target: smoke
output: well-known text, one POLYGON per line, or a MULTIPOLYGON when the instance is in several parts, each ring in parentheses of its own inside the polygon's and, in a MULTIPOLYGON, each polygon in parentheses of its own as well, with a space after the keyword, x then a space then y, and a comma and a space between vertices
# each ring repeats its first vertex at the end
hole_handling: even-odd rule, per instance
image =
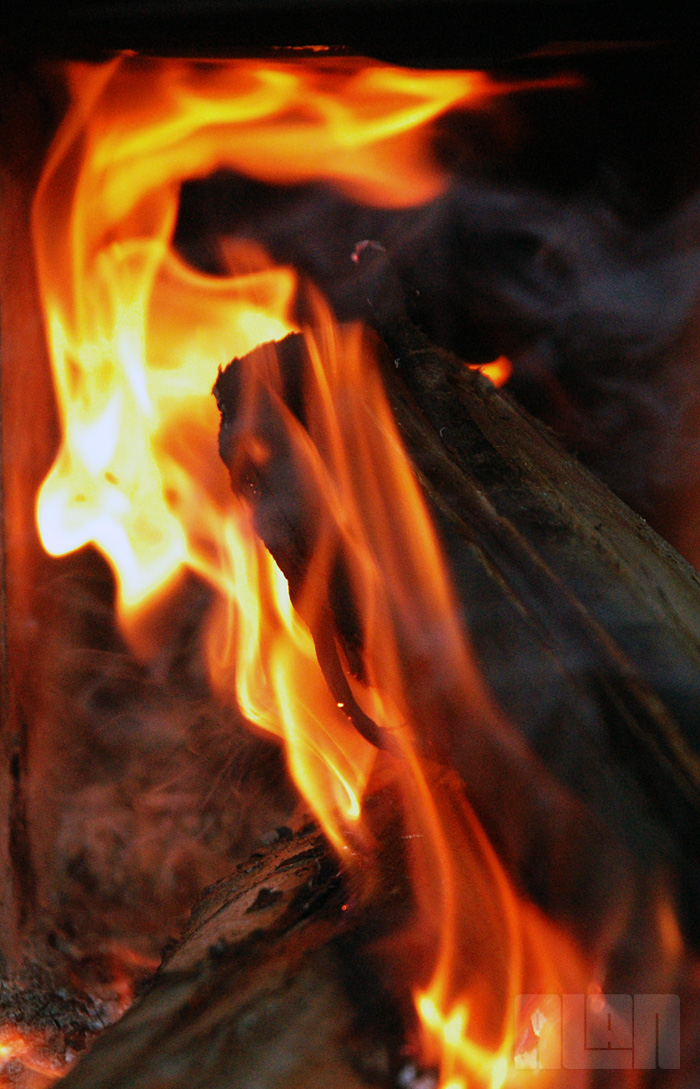
MULTIPOLYGON (((589 92, 551 91, 517 107, 505 100, 479 115, 454 118, 436 130, 436 148, 450 177, 442 196, 419 208, 388 211, 363 207, 322 186, 272 187, 224 172, 183 186, 175 243, 191 265, 213 273, 226 270, 226 239, 250 239, 265 247, 275 261, 292 265, 318 284, 341 320, 361 316, 364 306, 351 256, 361 239, 381 242, 401 282, 410 314, 434 340, 474 363, 507 354, 514 364, 512 391, 614 489, 694 561, 700 561, 700 408, 695 378, 700 284, 700 183, 682 158, 685 144, 662 133, 669 102, 687 91, 689 77, 668 74, 660 107, 649 108, 649 90, 637 100, 649 132, 631 114, 649 69, 643 66, 604 125, 603 114, 629 74, 622 71, 592 106, 589 92), (639 168, 645 141, 654 149, 653 178, 639 168), (620 144, 615 143, 616 124, 629 111, 620 144), (658 196, 664 165, 673 179, 658 196)), ((214 704, 203 677, 199 641, 209 593, 193 580, 177 589, 180 607, 160 621, 168 630, 158 655, 143 661, 115 628, 112 576, 93 551, 58 560, 40 606, 45 634, 35 667, 42 679, 29 757, 33 856, 38 877, 37 925, 87 988, 101 975, 114 981, 114 960, 132 981, 153 965, 203 887, 228 873, 290 811, 290 792, 277 748, 250 733, 235 711, 214 704)), ((556 692, 533 681, 532 657, 514 647, 503 686, 519 684, 560 746, 567 777, 581 776, 581 748, 566 745, 565 720, 556 692)), ((655 830, 638 816, 635 788, 626 784, 629 821, 647 843, 655 830)), ((604 810, 621 793, 619 780, 597 783, 595 805, 604 810)), ((595 780, 600 739, 592 727, 584 754, 595 780)), ((476 611, 491 616, 486 588, 482 604, 472 587, 476 611)))
POLYGON ((210 600, 208 590, 193 579, 176 589, 172 609, 160 614, 161 648, 147 662, 136 656, 117 629, 113 605, 114 585, 108 568, 96 552, 88 549, 54 562, 54 577, 43 590, 40 608, 44 637, 35 667, 40 677, 29 782, 33 861, 38 880, 36 929, 46 935, 60 976, 69 964, 73 985, 92 993, 112 995, 115 987, 130 993, 137 981, 157 966, 164 946, 177 935, 203 888, 225 876, 289 815, 293 802, 278 747, 253 735, 235 711, 215 703, 208 688, 200 645, 201 630, 210 600))
MULTIPOLYGON (((366 302, 352 257, 358 242, 369 239, 381 244, 402 287, 409 314, 435 342, 475 364, 506 354, 514 364, 510 390, 595 472, 693 562, 700 562, 700 406, 695 375, 700 286, 700 180, 684 164, 665 167, 660 151, 682 153, 686 133, 663 134, 670 92, 639 121, 631 116, 631 98, 648 101, 646 60, 614 109, 610 102, 630 73, 625 64, 593 107, 590 94, 548 91, 560 103, 547 114, 546 95, 530 108, 506 105, 477 118, 448 119, 436 133, 436 147, 448 170, 448 183, 439 198, 414 209, 365 208, 323 185, 273 187, 225 172, 184 186, 175 242, 185 259, 211 273, 224 272, 229 240, 245 238, 263 246, 277 263, 293 265, 321 288, 340 321, 364 316, 366 302), (655 137, 650 167, 644 166, 644 141, 655 137), (616 143, 615 125, 624 113, 630 115, 616 143)), ((598 695, 586 662, 569 663, 585 696, 581 731, 570 730, 570 709, 562 694, 562 679, 503 604, 495 610, 492 587, 480 585, 478 571, 469 571, 470 626, 476 647, 505 646, 487 678, 510 717, 557 776, 628 843, 652 867, 663 856, 676 868, 675 847, 647 811, 638 787, 609 754, 598 695)), ((540 861, 527 877, 532 895, 542 868, 540 861)))
POLYGON ((473 363, 509 355, 515 368, 510 390, 630 505, 650 521, 693 562, 699 554, 683 520, 697 517, 690 509, 700 476, 700 425, 696 371, 698 297, 700 293, 700 195, 695 194, 652 225, 632 225, 592 192, 570 199, 478 179, 456 178, 440 198, 416 210, 395 212, 357 207, 330 190, 309 185, 280 191, 239 178, 222 175, 186 188, 178 242, 189 260, 216 272, 222 233, 256 239, 278 262, 293 264, 321 286, 341 320, 361 316, 363 305, 350 256, 359 240, 370 238, 383 244, 403 286, 411 316, 438 343, 473 363))
POLYGON ((402 283, 411 315, 434 341, 473 363, 507 355, 515 365, 511 390, 624 499, 695 563, 700 562, 699 536, 700 416, 695 370, 700 272, 700 163, 696 135, 700 118, 700 91, 694 56, 678 44, 512 62, 505 76, 513 82, 562 75, 561 83, 495 97, 475 108, 446 115, 434 125, 434 152, 448 180, 441 197, 416 209, 389 210, 361 207, 323 185, 272 187, 224 172, 184 186, 175 243, 194 265, 212 272, 223 270, 222 237, 250 238, 263 245, 277 262, 293 264, 321 287, 342 320, 362 313, 351 255, 357 242, 369 238, 382 243, 402 283))

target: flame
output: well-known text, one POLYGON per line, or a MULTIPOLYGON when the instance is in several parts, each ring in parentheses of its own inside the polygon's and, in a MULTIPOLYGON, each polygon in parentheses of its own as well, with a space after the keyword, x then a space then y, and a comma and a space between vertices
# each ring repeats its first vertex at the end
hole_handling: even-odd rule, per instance
POLYGON ((491 381, 493 385, 499 388, 507 384, 511 377, 513 369, 512 364, 506 356, 500 356, 491 362, 470 365, 470 369, 477 370, 483 375, 491 381))
POLYGON ((433 196, 443 182, 426 154, 425 123, 449 107, 485 94, 488 80, 479 73, 419 73, 347 62, 318 65, 238 63, 221 65, 119 58, 105 66, 72 65, 68 72, 74 103, 51 151, 36 198, 34 217, 35 248, 62 426, 61 451, 39 495, 37 518, 44 547, 59 556, 93 541, 110 560, 119 580, 119 605, 126 613, 168 582, 192 559, 192 543, 179 506, 197 507, 203 496, 183 495, 183 468, 190 484, 194 478, 182 449, 174 457, 161 449, 187 416, 188 426, 211 435, 216 411, 209 397, 213 368, 288 330, 293 277, 283 269, 259 271, 222 280, 197 275, 177 260, 170 247, 181 181, 225 166, 264 180, 292 183, 323 175, 354 195, 394 206, 433 196))
POLYGON ((446 182, 429 153, 429 122, 453 106, 477 103, 492 89, 485 75, 466 72, 412 72, 362 61, 197 63, 121 57, 105 65, 67 67, 72 105, 50 152, 34 206, 34 243, 62 432, 57 459, 38 496, 37 518, 43 546, 57 556, 92 542, 116 572, 119 616, 132 627, 155 596, 170 588, 185 568, 195 572, 217 591, 206 634, 212 687, 234 696, 251 723, 284 739, 292 775, 338 851, 361 860, 373 849, 362 820, 363 798, 378 758, 375 746, 357 730, 344 700, 331 692, 317 646, 335 564, 342 563, 360 621, 362 670, 352 672, 340 648, 341 673, 353 700, 384 740, 386 763, 403 794, 416 898, 415 923, 401 939, 422 1032, 424 1058, 440 1065, 443 1089, 514 1084, 512 1002, 521 990, 545 991, 581 978, 586 966, 568 941, 515 894, 458 781, 439 762, 446 732, 464 727, 461 714, 501 729, 465 642, 436 535, 395 427, 368 341, 360 326, 337 327, 322 300, 313 296, 314 329, 306 329, 305 421, 284 407, 275 352, 260 352, 249 374, 237 442, 246 457, 263 466, 273 454, 264 438, 266 404, 277 414, 319 523, 307 574, 296 594, 256 532, 253 505, 233 496, 215 445, 219 417, 210 391, 220 365, 294 329, 293 306, 297 283, 291 269, 271 267, 260 252, 240 245, 229 253, 230 276, 210 277, 187 268, 171 248, 181 182, 226 167, 281 185, 320 177, 363 201, 400 207, 433 197, 446 182))

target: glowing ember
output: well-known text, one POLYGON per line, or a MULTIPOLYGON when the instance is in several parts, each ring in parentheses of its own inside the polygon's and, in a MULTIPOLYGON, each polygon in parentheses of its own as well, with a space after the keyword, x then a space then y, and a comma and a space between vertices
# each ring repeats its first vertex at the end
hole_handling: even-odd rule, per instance
MULTIPOLYGON (((217 410, 210 391, 220 365, 292 330, 295 276, 248 247, 228 250, 229 277, 209 277, 185 267, 171 248, 181 182, 226 167, 281 185, 320 177, 367 203, 400 206, 427 200, 445 183, 429 152, 429 122, 452 106, 469 104, 490 92, 481 74, 410 72, 361 62, 277 63, 192 63, 122 58, 103 66, 71 65, 68 74, 74 103, 56 139, 36 198, 33 235, 63 433, 58 457, 38 497, 37 516, 43 544, 55 556, 94 542, 116 571, 119 612, 133 634, 143 605, 188 567, 218 590, 207 637, 212 684, 219 694, 233 694, 250 722, 285 739, 291 772, 334 844, 371 870, 371 843, 362 822, 362 803, 377 751, 355 728, 321 668, 315 638, 335 564, 342 561, 361 622, 362 682, 342 665, 352 697, 385 739, 387 765, 403 796, 416 898, 415 922, 394 947, 422 1022, 424 1061, 440 1066, 443 1089, 515 1084, 513 1007, 516 994, 579 988, 587 973, 567 940, 517 897, 456 781, 423 755, 423 739, 439 742, 444 729, 468 729, 454 709, 467 708, 496 729, 504 728, 485 695, 463 635, 436 537, 395 427, 371 353, 360 327, 337 328, 322 300, 316 299, 314 329, 304 331, 310 366, 304 376, 305 425, 284 406, 275 352, 260 353, 259 365, 247 380, 236 439, 241 455, 263 466, 272 453, 260 436, 262 417, 275 413, 311 498, 318 525, 307 575, 292 604, 288 582, 254 531, 250 507, 233 498, 216 450, 217 410)), ((481 368, 495 380, 505 380, 506 360, 481 368)))
POLYGON ((23 1084, 40 1087, 51 1083, 66 1074, 74 1059, 74 1054, 68 1053, 59 1058, 48 1041, 37 1031, 24 1031, 16 1027, 2 1026, 0 1030, 0 1084, 14 1084, 15 1079, 10 1072, 13 1066, 21 1066, 22 1070, 30 1074, 23 1073, 23 1084), (8 1070, 8 1081, 5 1082, 5 1070, 8 1070))
POLYGON ((472 365, 471 369, 477 370, 486 377, 498 388, 504 386, 509 380, 512 374, 512 365, 506 356, 501 356, 491 362, 483 364, 472 365))

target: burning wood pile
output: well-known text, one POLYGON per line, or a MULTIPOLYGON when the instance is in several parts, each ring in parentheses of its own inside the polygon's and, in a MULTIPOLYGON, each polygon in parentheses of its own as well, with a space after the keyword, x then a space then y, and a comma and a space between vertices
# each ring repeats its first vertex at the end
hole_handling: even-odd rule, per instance
MULTIPOLYGON (((34 263, 3 269, 3 441, 6 535, 5 643, 4 922, 0 1047, 4 1084, 40 1087, 60 1076, 75 1089, 164 1085, 450 1089, 539 1085, 689 1087, 698 1073, 698 908, 700 580, 691 566, 488 376, 506 379, 530 402, 539 375, 545 416, 567 390, 551 362, 602 347, 610 360, 632 334, 601 301, 601 254, 614 249, 620 282, 652 251, 652 229, 634 235, 595 206, 479 177, 479 134, 514 120, 518 96, 588 94, 581 73, 498 79, 474 72, 416 72, 348 58, 219 62, 164 61, 123 55, 107 63, 63 65, 50 105, 69 99, 44 160, 44 131, 18 135, 23 102, 18 94, 1 232, 7 249, 31 238, 34 263), (484 277, 467 303, 431 321, 426 301, 455 222, 472 240, 484 277), (513 219, 541 245, 527 275, 577 286, 556 322, 548 287, 493 286, 493 256, 513 219), (479 290, 505 314, 479 321, 479 290)), ((695 250, 689 244, 674 264, 661 243, 694 215, 692 201, 655 229, 664 285, 683 284, 659 328, 628 352, 639 370, 664 354, 677 363, 691 340, 695 250)), ((619 490, 662 523, 671 497, 692 492, 685 478, 640 490, 630 470, 619 490)), ((601 407, 588 461, 605 472, 604 445, 616 429, 601 407)), ((570 397, 562 431, 577 444, 586 392, 570 397)), ((654 375, 657 389, 681 389, 678 366, 654 375)), ((688 442, 695 404, 685 406, 681 445, 688 442)), ((696 557, 686 526, 675 541, 696 557)))

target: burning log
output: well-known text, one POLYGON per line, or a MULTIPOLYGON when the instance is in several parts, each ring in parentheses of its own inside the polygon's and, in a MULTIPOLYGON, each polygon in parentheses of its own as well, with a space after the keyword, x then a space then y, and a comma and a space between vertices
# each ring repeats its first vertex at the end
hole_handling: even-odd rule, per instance
MULTIPOLYGON (((340 866, 316 824, 298 811, 291 824, 278 828, 237 871, 205 892, 180 940, 165 955, 161 968, 119 1023, 108 1028, 62 1083, 68 1089, 135 1089, 163 1083, 174 1089, 205 1085, 285 1089, 328 1086, 436 1089, 438 1072, 419 1064, 414 1015, 387 985, 386 963, 376 954, 385 940, 406 924, 413 904, 403 859, 400 811, 389 792, 381 791, 368 800, 366 815, 382 838, 382 881, 368 905, 354 899, 347 869, 340 866)), ((596 1085, 603 1089, 618 1086, 618 1070, 597 1071, 596 1085)), ((695 994, 687 979, 676 984, 695 994)))
POLYGON ((207 1084, 266 1087, 340 1085, 352 1088, 393 1082, 401 1064, 401 1020, 362 956, 363 944, 377 936, 388 915, 394 924, 404 916, 409 894, 394 863, 388 869, 384 891, 372 905, 373 923, 366 911, 348 910, 348 887, 316 824, 298 815, 294 828, 282 827, 232 877, 215 885, 198 905, 180 942, 167 954, 157 977, 120 1023, 103 1036, 64 1083, 68 1089, 119 1087, 125 1089, 164 1083, 174 1087, 207 1084))
MULTIPOLYGON (((93 120, 109 116, 110 148, 83 138, 82 108, 73 109, 63 153, 51 156, 34 204, 36 254, 58 387, 95 392, 61 405, 67 432, 36 509, 45 547, 56 555, 94 541, 118 568, 116 605, 128 630, 150 597, 186 567, 215 591, 206 647, 211 685, 253 724, 285 739, 291 775, 344 863, 343 873, 312 830, 286 833, 243 878, 218 886, 144 999, 75 1076, 78 1083, 356 1084, 395 1080, 400 1044, 420 1018, 418 1053, 439 1068, 444 1085, 504 1084, 513 1053, 510 1011, 514 994, 535 989, 582 992, 593 981, 626 992, 672 985, 683 945, 675 928, 674 883, 697 816, 693 761, 662 702, 619 652, 607 627, 588 615, 580 587, 563 586, 544 550, 517 525, 522 509, 557 535, 562 500, 536 505, 526 488, 513 508, 495 502, 515 473, 485 422, 451 404, 465 400, 452 370, 392 312, 377 319, 389 348, 375 343, 381 369, 359 368, 343 380, 346 347, 365 357, 371 338, 332 326, 245 357, 251 346, 289 329, 294 281, 287 271, 216 284, 184 267, 162 243, 174 218, 181 173, 199 169, 179 142, 164 192, 135 184, 133 134, 129 66, 117 63, 83 88, 93 120), (345 968, 377 937, 365 994, 377 988, 383 943, 390 992, 401 1013, 378 1016, 381 1059, 372 1070, 346 1057, 355 1022, 345 968), (508 669, 482 664, 506 716, 488 691, 466 646, 424 498, 442 532, 477 648, 506 648, 508 669), (244 358, 216 387, 225 418, 221 445, 240 501, 234 502, 208 456, 214 409, 208 394, 214 342, 244 358), (139 421, 135 432, 120 428, 114 461, 71 456, 70 416, 79 434, 100 433, 111 411, 119 421, 139 421), (169 362, 195 327, 209 332, 195 352, 184 351, 195 392, 174 409, 169 362), (131 345, 158 345, 142 359, 145 399, 136 395, 131 345), (96 195, 78 238, 73 229, 79 191, 96 195), (376 819, 382 796, 395 797, 396 821, 376 819), (532 899, 569 927, 579 942, 532 907, 532 899), (115 390, 105 391, 96 357, 114 374, 115 390), (79 510, 79 532, 63 535, 71 506, 79 510), (116 494, 124 515, 103 531, 116 494), (503 629, 492 642, 483 618, 495 616, 503 629), (642 756, 630 761, 625 748, 640 734, 642 756), (397 422, 414 459, 413 473, 396 434, 397 422), (132 263, 150 271, 144 280, 129 278, 132 263), (543 708, 531 700, 535 686, 546 694, 543 708), (144 458, 121 458, 136 444, 144 458), (104 199, 117 185, 126 200, 104 199), (72 412, 82 402, 100 414, 72 412)), ((560 470, 525 436, 524 447, 546 467, 528 486, 537 495, 560 470)), ((373 201, 391 195, 402 170, 383 168, 373 201)), ((403 195, 414 203, 433 191, 430 169, 403 195)), ((221 130, 201 163, 227 162, 221 130)), ((296 112, 288 98, 270 114, 270 131, 296 112)), ((456 79, 451 94, 460 102, 474 96, 473 80, 456 79)), ((147 63, 135 68, 149 101, 157 98, 147 63)), ((212 80, 208 71, 202 118, 210 129, 212 80)), ((150 147, 154 129, 137 121, 140 145, 150 147)), ((312 153, 299 178, 315 177, 319 155, 312 153)), ((244 140, 256 170, 261 139, 244 140)), ((222 102, 237 93, 222 68, 222 102)), ((307 113, 308 82, 299 82, 301 114, 307 113)), ((178 70, 186 88, 195 69, 178 70)), ((171 73, 160 73, 169 100, 171 73)))
MULTIPOLYGON (((691 568, 505 395, 450 355, 433 347, 401 314, 387 272, 375 265, 368 295, 383 302, 371 314, 384 339, 370 338, 394 417, 445 545, 479 663, 498 701, 526 743, 525 748, 483 724, 483 708, 456 713, 448 698, 433 720, 441 723, 435 736, 421 739, 427 751, 460 773, 483 824, 513 876, 544 909, 574 926, 584 942, 597 932, 616 899, 623 870, 641 902, 653 883, 639 875, 669 870, 680 876, 686 928, 697 938, 697 863, 694 856, 700 804, 700 779, 696 749, 699 582, 691 568)), ((246 375, 272 352, 265 346, 221 373, 214 390, 222 413, 221 449, 236 491, 251 500, 257 529, 288 579, 293 600, 309 624, 329 687, 362 734, 380 745, 386 743, 348 695, 340 659, 361 683, 363 631, 347 573, 348 559, 340 536, 328 545, 332 575, 327 598, 307 604, 308 571, 323 521, 301 446, 291 444, 284 414, 308 428, 304 387, 308 347, 298 335, 275 345, 281 376, 279 395, 269 395, 252 425, 246 375)), ((418 707, 422 700, 420 676, 413 681, 418 707)))
POLYGON ((442 520, 475 548, 522 613, 529 617, 533 637, 579 676, 586 672, 595 677, 616 747, 632 765, 679 830, 695 835, 700 797, 697 720, 697 671, 700 664, 699 577, 689 564, 563 449, 548 431, 507 395, 446 351, 438 350, 403 315, 386 311, 397 294, 388 284, 383 292, 384 312, 372 309, 389 351, 378 354, 392 407, 423 486, 442 520))

